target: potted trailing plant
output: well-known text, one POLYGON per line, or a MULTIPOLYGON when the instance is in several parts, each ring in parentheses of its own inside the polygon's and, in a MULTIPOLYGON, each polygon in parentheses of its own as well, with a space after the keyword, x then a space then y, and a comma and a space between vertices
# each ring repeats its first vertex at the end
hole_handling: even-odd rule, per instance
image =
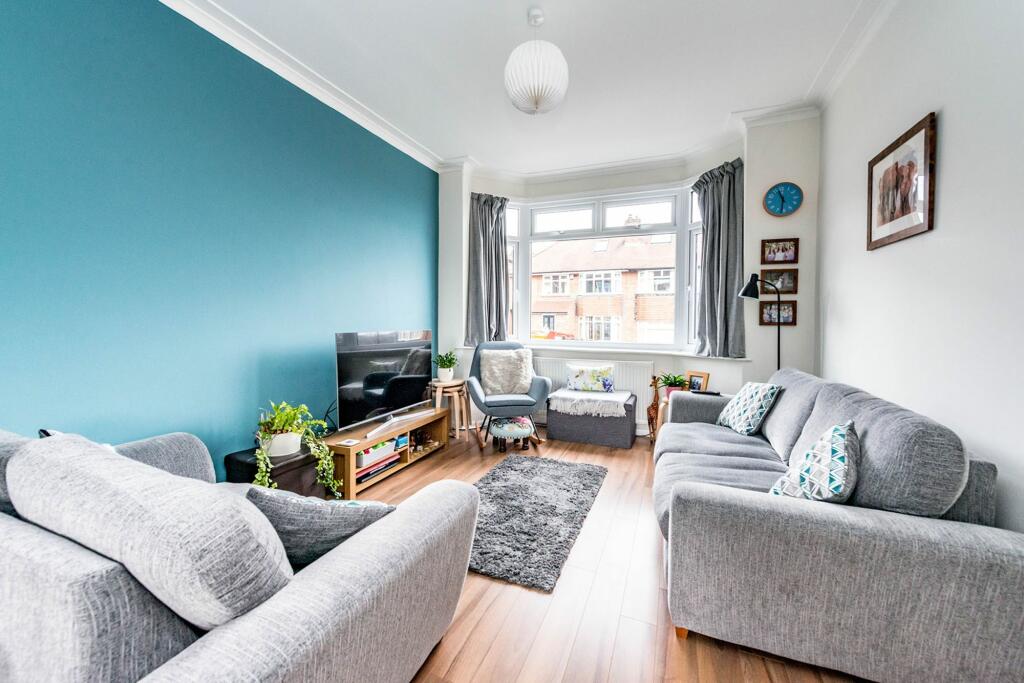
POLYGON ((274 458, 296 453, 304 443, 316 460, 317 481, 335 496, 339 496, 338 487, 340 483, 334 479, 334 458, 322 439, 326 429, 326 422, 314 419, 306 405, 292 406, 285 401, 277 404, 270 402, 270 411, 263 410, 258 425, 257 437, 258 445, 255 455, 257 462, 257 472, 253 484, 275 489, 277 485, 270 477, 274 458))
POLYGON ((437 366, 438 370, 438 380, 445 382, 451 382, 454 378, 454 369, 458 364, 458 359, 454 350, 453 350, 435 357, 434 362, 437 366))
POLYGON ((659 379, 662 385, 666 387, 666 398, 668 398, 673 391, 684 390, 688 387, 688 381, 684 375, 668 373, 663 373, 659 379))

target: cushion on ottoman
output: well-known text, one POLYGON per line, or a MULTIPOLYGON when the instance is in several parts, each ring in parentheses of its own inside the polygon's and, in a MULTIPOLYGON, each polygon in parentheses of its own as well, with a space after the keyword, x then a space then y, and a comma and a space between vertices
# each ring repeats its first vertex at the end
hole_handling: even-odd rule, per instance
POLYGON ((27 443, 8 466, 8 484, 15 509, 25 518, 123 564, 136 579, 179 616, 207 631, 240 616, 265 601, 288 583, 293 574, 281 542, 269 521, 250 502, 213 484, 174 475, 130 459, 78 436, 64 435, 27 443))

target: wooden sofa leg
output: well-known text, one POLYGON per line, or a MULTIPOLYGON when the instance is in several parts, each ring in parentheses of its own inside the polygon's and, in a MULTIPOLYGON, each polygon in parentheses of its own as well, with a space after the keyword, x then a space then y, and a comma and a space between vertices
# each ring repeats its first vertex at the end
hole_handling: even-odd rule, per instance
POLYGON ((686 639, 689 633, 688 629, 681 627, 675 627, 675 631, 677 638, 682 639, 686 639))

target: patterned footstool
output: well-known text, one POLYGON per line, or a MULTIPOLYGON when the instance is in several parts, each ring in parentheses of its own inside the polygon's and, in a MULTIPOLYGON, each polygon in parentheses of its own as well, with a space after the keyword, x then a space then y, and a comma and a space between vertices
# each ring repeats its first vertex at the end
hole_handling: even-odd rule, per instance
POLYGON ((518 445, 524 451, 529 449, 529 438, 534 431, 531 421, 525 417, 514 417, 512 418, 495 418, 489 423, 488 431, 498 446, 500 452, 506 452, 508 439, 512 439, 514 446, 518 445))

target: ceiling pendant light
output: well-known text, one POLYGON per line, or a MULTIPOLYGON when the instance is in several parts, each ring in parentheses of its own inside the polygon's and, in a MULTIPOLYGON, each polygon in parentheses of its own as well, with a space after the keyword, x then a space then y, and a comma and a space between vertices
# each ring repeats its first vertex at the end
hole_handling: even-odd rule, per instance
MULTIPOLYGON (((551 111, 561 103, 567 91, 569 76, 567 63, 560 49, 552 43, 541 40, 530 40, 519 45, 511 53, 505 66, 504 75, 506 90, 512 102, 517 109, 531 115, 551 111)), ((536 29, 544 22, 543 10, 535 7, 528 10, 528 24, 536 29)))

